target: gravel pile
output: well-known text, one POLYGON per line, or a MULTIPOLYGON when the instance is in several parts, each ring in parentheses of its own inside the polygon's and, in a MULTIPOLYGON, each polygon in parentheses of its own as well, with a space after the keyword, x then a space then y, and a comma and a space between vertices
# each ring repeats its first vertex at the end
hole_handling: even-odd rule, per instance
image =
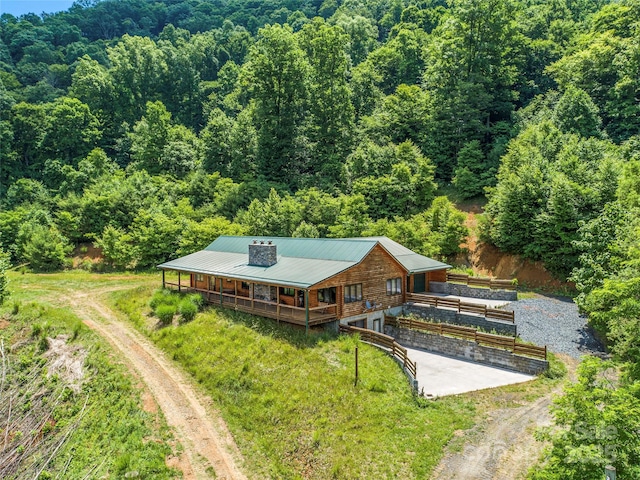
POLYGON ((575 358, 588 354, 601 354, 604 350, 602 344, 593 336, 593 332, 587 325, 587 319, 579 314, 577 307, 570 297, 555 297, 538 295, 534 298, 519 300, 509 304, 504 308, 514 311, 518 335, 521 339, 541 346, 546 345, 551 352, 558 353, 563 353, 575 358))

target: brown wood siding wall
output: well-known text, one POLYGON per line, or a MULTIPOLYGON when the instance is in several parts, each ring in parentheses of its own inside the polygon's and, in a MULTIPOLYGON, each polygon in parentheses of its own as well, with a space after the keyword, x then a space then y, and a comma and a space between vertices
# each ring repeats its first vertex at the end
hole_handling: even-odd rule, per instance
POLYGON ((406 283, 406 271, 390 254, 378 244, 361 263, 315 286, 316 289, 336 287, 336 300, 338 304, 338 318, 342 318, 360 314, 365 312, 365 301, 380 305, 379 309, 402 305, 406 283), (344 304, 344 285, 362 284, 362 301, 344 304), (400 277, 403 294, 386 295, 386 280, 400 277))
POLYGON ((318 297, 318 289, 311 289, 313 290, 309 290, 309 307, 312 308, 319 306, 318 297))
POLYGON ((208 281, 207 276, 203 274, 198 274, 201 275, 202 280, 198 281, 197 278, 197 274, 191 274, 190 277, 191 277, 190 282, 192 288, 207 290, 208 288, 208 281))
POLYGON ((428 282, 432 281, 439 282, 446 282, 446 269, 442 269, 442 270, 429 271, 426 279, 427 285, 425 285, 427 292, 428 290, 428 282))

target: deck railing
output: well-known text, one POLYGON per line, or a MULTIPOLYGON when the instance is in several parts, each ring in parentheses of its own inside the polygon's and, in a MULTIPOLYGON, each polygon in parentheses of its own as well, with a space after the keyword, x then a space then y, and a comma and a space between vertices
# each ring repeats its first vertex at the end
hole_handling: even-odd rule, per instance
POLYGON ((419 330, 438 335, 449 336, 471 341, 475 341, 478 344, 494 348, 498 348, 510 351, 514 354, 528 356, 545 360, 547 359, 547 346, 542 347, 518 342, 515 338, 505 336, 483 333, 474 328, 451 325, 450 324, 426 322, 409 318, 385 316, 385 324, 388 325, 403 328, 419 330))
POLYGON ((464 302, 455 298, 447 298, 430 295, 410 293, 407 296, 407 300, 413 302, 427 304, 436 308, 442 308, 453 309, 460 313, 465 313, 478 314, 488 318, 506 321, 514 323, 514 311, 486 307, 486 305, 464 302))
POLYGON ((447 272, 447 276, 446 278, 447 282, 458 283, 462 283, 472 287, 483 287, 492 289, 511 290, 516 290, 517 286, 517 280, 497 279, 486 277, 474 277, 464 274, 459 274, 447 272))
POLYGON ((416 362, 411 361, 407 353, 407 349, 398 344, 393 337, 372 330, 341 324, 339 328, 340 333, 346 333, 351 334, 358 333, 362 341, 381 347, 387 351, 402 364, 403 368, 407 370, 415 380, 417 371, 416 362))
MULTIPOLYGON (((199 289, 182 284, 179 289, 183 292, 196 292, 201 294, 206 302, 219 305, 248 313, 275 319, 281 321, 302 325, 307 324, 307 309, 304 307, 296 307, 272 301, 251 298, 244 296, 203 289, 199 289)), ((307 325, 312 326, 332 321, 337 318, 337 304, 327 304, 308 308, 309 317, 307 325)), ((165 286, 170 287, 179 287, 176 283, 165 282, 165 286)))

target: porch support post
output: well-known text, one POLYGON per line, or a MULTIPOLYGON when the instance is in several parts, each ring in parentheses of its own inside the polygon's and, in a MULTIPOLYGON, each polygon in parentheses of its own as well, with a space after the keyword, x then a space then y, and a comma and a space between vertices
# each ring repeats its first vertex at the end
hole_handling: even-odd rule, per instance
POLYGON ((220 304, 222 307, 223 303, 223 280, 224 279, 220 278, 220 304))
POLYGON ((276 314, 277 318, 278 323, 279 322, 280 314, 280 289, 277 285, 276 287, 276 294, 277 310, 276 314))
POLYGON ((236 306, 238 302, 238 297, 237 280, 234 280, 234 302, 236 306))
POLYGON ((308 336, 309 328, 309 293, 307 289, 305 289, 305 296, 304 294, 305 300, 305 332, 308 336))
POLYGON ((178 291, 180 294, 181 290, 181 273, 182 272, 178 271, 178 291))
POLYGON ((163 268, 162 273, 162 288, 164 289, 166 288, 165 283, 165 271, 163 268))

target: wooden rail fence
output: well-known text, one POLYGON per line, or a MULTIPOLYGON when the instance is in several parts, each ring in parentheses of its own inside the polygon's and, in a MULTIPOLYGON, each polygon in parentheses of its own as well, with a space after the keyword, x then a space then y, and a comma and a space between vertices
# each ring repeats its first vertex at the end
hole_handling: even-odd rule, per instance
POLYGON ((396 342, 393 337, 372 330, 341 324, 339 328, 340 333, 347 333, 349 334, 358 333, 362 341, 376 345, 388 350, 403 366, 413 377, 415 380, 417 371, 416 362, 411 361, 407 354, 407 350, 396 342))
POLYGON ((436 308, 447 308, 456 310, 459 313, 464 313, 479 314, 487 318, 506 321, 514 323, 514 312, 507 310, 490 308, 485 305, 460 301, 459 299, 451 298, 446 298, 430 295, 410 293, 406 295, 408 301, 427 304, 436 308))
POLYGON ((462 283, 474 287, 484 287, 492 289, 511 290, 516 290, 517 280, 497 279, 485 277, 474 277, 464 274, 459 274, 447 272, 447 282, 458 283, 462 283))
POLYGON ((481 345, 508 350, 517 355, 523 355, 547 360, 547 346, 542 347, 521 343, 512 337, 482 333, 471 327, 465 327, 439 323, 434 323, 426 322, 409 318, 402 318, 385 316, 385 324, 396 327, 420 330, 439 335, 445 335, 463 339, 473 341, 481 345))

